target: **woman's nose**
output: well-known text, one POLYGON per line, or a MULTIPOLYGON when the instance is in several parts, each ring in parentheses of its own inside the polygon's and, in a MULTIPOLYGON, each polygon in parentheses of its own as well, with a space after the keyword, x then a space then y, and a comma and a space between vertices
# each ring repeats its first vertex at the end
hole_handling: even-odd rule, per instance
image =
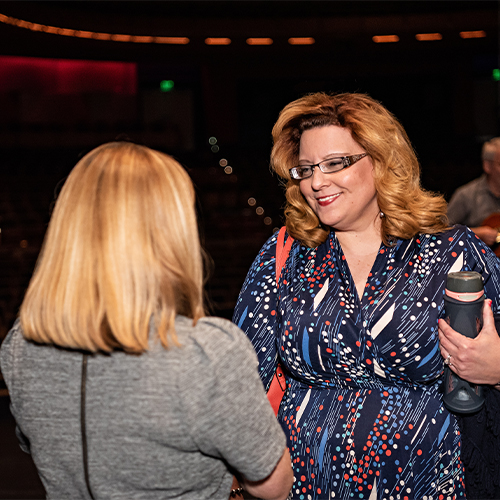
POLYGON ((318 190, 326 184, 327 184, 328 180, 328 174, 323 173, 317 165, 313 170, 313 173, 310 179, 311 179, 311 186, 313 190, 318 190))

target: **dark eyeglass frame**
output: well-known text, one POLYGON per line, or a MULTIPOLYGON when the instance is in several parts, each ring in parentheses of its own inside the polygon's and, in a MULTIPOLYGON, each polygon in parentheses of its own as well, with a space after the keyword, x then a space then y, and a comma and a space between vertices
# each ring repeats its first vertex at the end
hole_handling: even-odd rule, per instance
POLYGON ((368 155, 368 153, 364 153, 347 156, 339 157, 334 157, 328 158, 316 164, 306 165, 299 165, 288 170, 292 179, 301 180, 306 179, 312 176, 314 171, 314 167, 319 167, 321 171, 326 174, 330 173, 334 173, 340 171, 353 165, 360 160, 368 155), (340 167, 333 170, 328 170, 325 164, 326 162, 330 162, 333 160, 340 160, 343 162, 338 166, 340 167), (300 176, 299 171, 305 168, 310 168, 310 173, 304 176, 300 176))

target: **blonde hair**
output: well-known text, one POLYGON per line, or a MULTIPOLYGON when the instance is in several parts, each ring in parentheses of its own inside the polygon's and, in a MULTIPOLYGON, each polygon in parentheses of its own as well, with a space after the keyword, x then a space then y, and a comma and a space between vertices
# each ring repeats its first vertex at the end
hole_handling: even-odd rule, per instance
POLYGON ((307 203, 300 190, 300 181, 290 178, 289 169, 297 165, 301 135, 305 130, 332 125, 343 127, 350 131, 354 140, 368 153, 373 164, 374 179, 379 208, 386 215, 382 219, 382 239, 387 246, 396 238, 410 238, 422 232, 437 233, 447 228, 446 203, 443 196, 425 191, 420 184, 420 171, 417 158, 405 131, 396 118, 382 105, 367 95, 351 93, 336 94, 314 93, 293 101, 282 110, 272 132, 274 144, 271 155, 271 167, 285 182, 287 203, 285 208, 286 224, 289 233, 308 247, 315 247, 325 241, 330 228, 321 226, 317 216, 307 203))
POLYGON ((128 142, 114 142, 99 146, 82 158, 72 170, 57 200, 40 256, 20 310, 20 320, 25 337, 37 342, 92 351, 109 351, 118 348, 134 354, 147 350, 149 326, 151 321, 162 344, 166 349, 171 341, 178 346, 174 325, 176 315, 181 314, 193 319, 194 323, 204 315, 203 296, 203 265, 195 209, 195 194, 191 180, 181 165, 168 155, 128 142))

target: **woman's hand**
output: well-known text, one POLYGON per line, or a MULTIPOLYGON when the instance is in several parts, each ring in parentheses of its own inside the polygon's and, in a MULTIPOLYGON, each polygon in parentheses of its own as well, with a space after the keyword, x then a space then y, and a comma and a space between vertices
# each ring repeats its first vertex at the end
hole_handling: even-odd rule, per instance
POLYGON ((476 384, 498 385, 500 381, 500 338, 496 330, 491 305, 492 301, 488 299, 484 301, 483 312, 483 327, 475 339, 469 338, 453 330, 444 320, 440 319, 438 325, 441 354, 445 360, 450 354, 449 365, 451 370, 463 379, 476 384))

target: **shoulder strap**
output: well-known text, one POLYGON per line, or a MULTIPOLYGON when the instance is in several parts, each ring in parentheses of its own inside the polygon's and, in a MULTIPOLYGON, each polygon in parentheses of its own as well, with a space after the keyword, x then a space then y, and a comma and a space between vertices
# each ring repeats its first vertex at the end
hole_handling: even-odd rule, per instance
MULTIPOLYGON (((278 414, 281 403, 286 390, 286 380, 284 372, 279 360, 279 354, 278 357, 278 363, 275 372, 268 389, 267 395, 276 416, 278 414)), ((285 244, 284 240, 286 231, 286 227, 284 225, 280 230, 277 238, 276 249, 276 285, 279 286, 279 278, 288 257, 294 239, 289 235, 285 244)))
POLYGON ((286 230, 286 226, 283 226, 280 230, 277 238, 276 251, 276 282, 277 284, 283 268, 289 255, 289 254, 294 238, 289 235, 285 244, 284 241, 286 230))

